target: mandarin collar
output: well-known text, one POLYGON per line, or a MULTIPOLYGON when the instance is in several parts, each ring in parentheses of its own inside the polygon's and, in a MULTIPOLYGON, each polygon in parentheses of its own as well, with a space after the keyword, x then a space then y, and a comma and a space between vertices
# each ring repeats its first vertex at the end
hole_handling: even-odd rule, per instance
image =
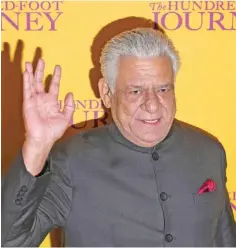
POLYGON ((164 140, 160 142, 153 147, 142 147, 137 145, 133 143, 122 135, 122 134, 113 120, 109 125, 109 131, 113 139, 117 142, 131 149, 144 153, 150 153, 150 155, 153 151, 157 151, 159 150, 168 144, 173 140, 174 135, 176 131, 176 119, 174 119, 170 130, 164 140))

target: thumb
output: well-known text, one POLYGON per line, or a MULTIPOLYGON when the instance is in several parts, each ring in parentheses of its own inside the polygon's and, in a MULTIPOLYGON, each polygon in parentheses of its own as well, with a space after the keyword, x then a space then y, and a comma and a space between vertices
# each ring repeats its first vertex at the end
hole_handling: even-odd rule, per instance
POLYGON ((72 93, 68 93, 65 97, 64 103, 65 102, 63 110, 63 112, 62 112, 67 120, 68 120, 68 124, 72 118, 75 108, 74 100, 73 95, 72 93))

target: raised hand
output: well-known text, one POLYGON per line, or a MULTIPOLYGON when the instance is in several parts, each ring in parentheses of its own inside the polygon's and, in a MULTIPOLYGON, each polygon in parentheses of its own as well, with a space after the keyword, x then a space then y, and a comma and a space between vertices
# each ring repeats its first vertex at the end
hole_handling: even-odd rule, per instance
POLYGON ((38 142, 53 143, 59 139, 64 133, 68 127, 74 111, 74 103, 72 94, 67 94, 65 98, 65 102, 63 111, 60 111, 58 103, 58 98, 59 88, 61 76, 61 69, 59 65, 55 67, 51 83, 49 89, 48 93, 45 92, 43 82, 45 62, 41 59, 38 62, 35 74, 33 74, 33 68, 31 63, 26 62, 26 69, 23 76, 24 81, 23 100, 23 114, 26 132, 26 138, 29 138, 38 142))
POLYGON ((55 67, 51 83, 49 88, 49 92, 45 92, 43 82, 45 62, 41 59, 38 62, 35 73, 33 75, 33 67, 31 63, 27 62, 26 65, 26 69, 23 76, 23 115, 26 134, 25 142, 23 148, 23 156, 27 170, 31 172, 34 175, 38 174, 42 169, 46 158, 52 146, 64 133, 68 127, 75 108, 72 93, 66 94, 64 108, 61 112, 58 103, 59 86, 61 77, 61 69, 59 65, 55 67))

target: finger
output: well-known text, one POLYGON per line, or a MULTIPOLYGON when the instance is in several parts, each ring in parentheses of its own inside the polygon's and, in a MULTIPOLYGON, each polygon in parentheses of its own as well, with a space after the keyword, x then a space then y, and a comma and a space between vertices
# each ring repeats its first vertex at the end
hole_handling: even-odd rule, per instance
POLYGON ((31 63, 30 62, 26 62, 25 66, 26 70, 27 71, 29 75, 29 79, 31 91, 32 95, 36 93, 34 82, 33 69, 33 67, 31 63))
POLYGON ((61 67, 57 65, 58 66, 55 66, 52 79, 49 89, 49 93, 55 96, 56 100, 58 98, 59 90, 60 81, 61 77, 61 67))
POLYGON ((31 92, 30 79, 28 71, 25 71, 23 74, 23 98, 24 102, 31 98, 32 95, 31 92))
POLYGON ((39 61, 38 61, 35 73, 35 88, 37 93, 41 93, 44 92, 44 87, 43 83, 44 73, 45 63, 43 59, 39 59, 39 61))
POLYGON ((35 52, 32 63, 33 67, 33 70, 35 70, 39 59, 42 57, 42 49, 39 47, 37 47, 35 51, 35 52))
POLYGON ((74 98, 73 100, 73 95, 72 93, 68 93, 65 98, 65 102, 63 110, 63 113, 65 117, 68 121, 68 124, 71 120, 75 109, 74 98))

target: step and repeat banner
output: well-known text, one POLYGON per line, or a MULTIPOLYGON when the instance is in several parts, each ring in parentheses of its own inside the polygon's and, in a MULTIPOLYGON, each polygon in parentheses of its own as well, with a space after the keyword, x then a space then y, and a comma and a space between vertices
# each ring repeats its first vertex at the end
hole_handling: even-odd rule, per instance
MULTIPOLYGON (((32 61, 35 66, 40 56, 46 61, 45 78, 45 87, 48 87, 54 67, 58 63, 62 68, 62 77, 59 98, 59 103, 63 108, 63 100, 66 92, 73 92, 76 106, 74 117, 70 127, 64 136, 67 137, 83 130, 107 124, 111 117, 109 113, 104 110, 98 93, 97 82, 101 76, 99 62, 99 56, 102 48, 107 40, 122 31, 137 27, 150 27, 163 29, 173 41, 181 56, 182 66, 177 77, 176 93, 177 97, 177 118, 206 130, 219 139, 225 147, 227 154, 228 166, 227 171, 228 181, 227 185, 233 210, 236 217, 236 155, 235 151, 236 129, 236 68, 235 64, 236 52, 236 1, 54 1, 34 0, 30 1, 1 1, 2 64, 2 170, 3 174, 20 148, 24 139, 24 130, 22 116, 22 75, 25 61, 32 61)), ((52 234, 47 236, 41 246, 60 246, 59 230, 55 230, 52 234)))

